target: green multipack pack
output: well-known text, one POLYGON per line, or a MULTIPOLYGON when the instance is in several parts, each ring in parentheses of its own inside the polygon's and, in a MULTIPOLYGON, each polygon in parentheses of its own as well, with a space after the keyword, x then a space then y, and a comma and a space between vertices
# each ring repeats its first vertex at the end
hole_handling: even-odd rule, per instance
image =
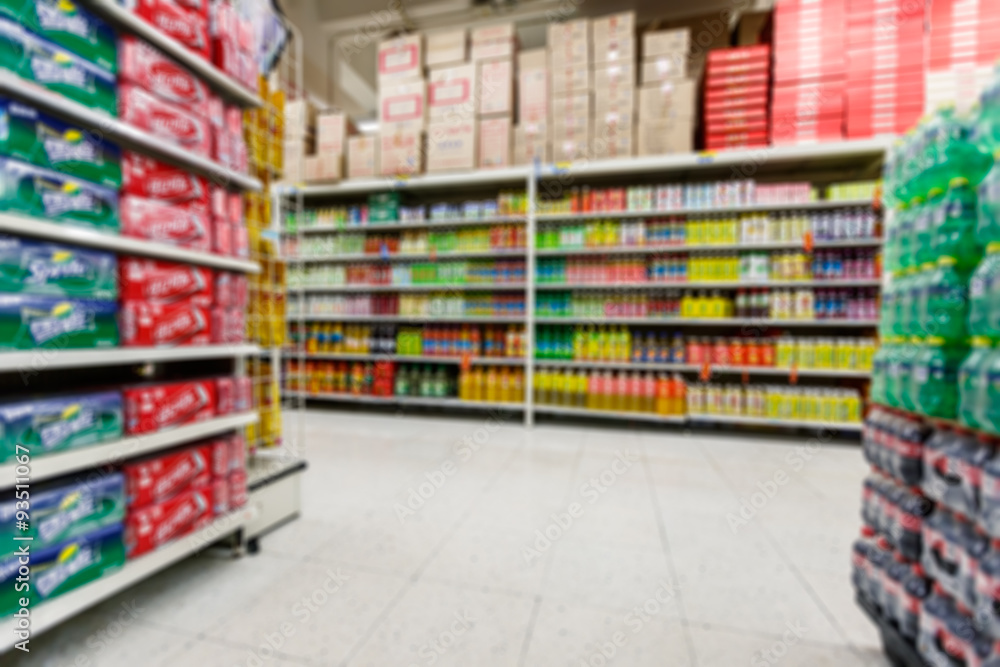
POLYGON ((117 115, 117 81, 114 75, 66 49, 31 32, 21 25, 6 18, 0 17, 0 67, 11 71, 25 80, 39 85, 90 108, 98 109, 113 116, 117 115))
POLYGON ((23 597, 32 610, 39 604, 98 579, 123 566, 125 562, 125 553, 122 523, 116 523, 49 547, 38 549, 30 546, 30 581, 23 588, 17 580, 20 566, 19 556, 16 552, 0 558, 0 615, 7 616, 22 608, 20 602, 23 597))
POLYGON ((53 43, 64 48, 113 74, 117 74, 117 40, 115 32, 109 24, 81 7, 71 0, 0 0, 0 14, 20 23, 32 32, 53 43))
POLYGON ((17 294, 0 294, 0 349, 71 349, 117 347, 119 338, 117 317, 118 302, 74 299, 17 294))
POLYGON ((10 463, 19 454, 28 453, 31 459, 51 454, 121 440, 124 432, 124 414, 122 394, 115 390, 89 393, 24 399, 0 404, 0 463, 10 463))
POLYGON ((15 552, 19 540, 15 537, 31 538, 32 550, 39 550, 82 537, 97 530, 123 522, 125 517, 126 499, 124 477, 121 472, 112 472, 105 474, 95 471, 92 479, 54 482, 32 489, 28 519, 19 528, 18 523, 19 515, 17 500, 12 493, 9 499, 0 504, 0 557, 15 552))
POLYGON ((400 193, 396 191, 371 194, 368 199, 368 214, 369 222, 375 223, 382 222, 393 222, 399 220, 400 193))
POLYGON ((0 211, 14 212, 49 221, 65 222, 108 232, 117 232, 120 227, 118 191, 47 169, 16 160, 0 158, 0 211))
POLYGON ((113 253, 29 240, 16 236, 0 234, 0 292, 69 297, 102 300, 116 300, 118 293, 117 266, 117 256, 113 253))
POLYGON ((70 125, 15 100, 0 100, 0 156, 9 157, 118 190, 122 183, 121 153, 118 147, 110 143, 100 135, 70 125))

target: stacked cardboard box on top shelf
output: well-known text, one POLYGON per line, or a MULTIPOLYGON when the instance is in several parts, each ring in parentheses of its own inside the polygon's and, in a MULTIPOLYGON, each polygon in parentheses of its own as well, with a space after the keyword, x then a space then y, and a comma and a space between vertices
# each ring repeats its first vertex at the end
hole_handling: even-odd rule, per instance
POLYGON ((471 38, 471 57, 478 81, 478 133, 476 166, 480 168, 495 168, 511 166, 511 145, 514 105, 514 60, 517 49, 514 23, 505 23, 473 30, 471 38))
POLYGON ((768 145, 768 106, 770 83, 770 44, 758 45, 715 50, 709 53, 708 58, 705 92, 704 116, 705 147, 710 150, 732 148, 762 147, 768 145))
POLYGON ((581 19, 566 22, 549 24, 547 32, 551 83, 550 94, 550 133, 552 145, 552 159, 556 162, 568 161, 586 157, 590 140, 592 106, 591 85, 591 36, 589 19, 581 19))
POLYGON ((422 173, 424 168, 423 138, 427 120, 427 89, 423 74, 423 34, 409 34, 382 41, 379 45, 377 58, 378 82, 378 112, 379 128, 377 157, 380 175, 409 175, 422 173))
POLYGON ((517 58, 518 104, 518 122, 513 131, 513 165, 532 164, 536 159, 543 163, 551 162, 552 158, 549 115, 550 111, 550 70, 548 56, 548 48, 543 48, 520 51, 517 58))
POLYGON ((1000 51, 1000 14, 996 11, 997 3, 992 0, 935 0, 930 6, 930 22, 926 82, 926 110, 931 111, 943 103, 956 102, 961 106, 976 102, 980 93, 991 80, 992 66, 1000 51))
POLYGON ((639 156, 692 151, 696 116, 695 109, 695 82, 687 76, 690 50, 690 30, 686 28, 648 32, 643 35, 643 59, 640 68, 642 86, 639 91, 637 145, 639 156))
POLYGON ((636 79, 636 29, 634 12, 625 12, 592 20, 594 113, 591 148, 591 156, 595 159, 608 159, 635 155, 635 111, 637 102, 636 79))
POLYGON ((848 138, 864 138, 879 135, 899 135, 912 127, 923 113, 925 102, 925 48, 924 31, 925 11, 924 4, 897 0, 875 3, 870 0, 849 0, 847 16, 847 63, 845 113, 845 133, 848 138))
POLYGON ((312 154, 315 146, 315 128, 318 111, 315 105, 306 98, 286 102, 285 109, 283 152, 284 179, 291 184, 299 183, 305 180, 305 157, 312 154))
POLYGON ((784 0, 775 7, 773 90, 770 141, 774 145, 835 141, 843 138, 845 79, 847 66, 846 51, 846 0, 825 0, 819 3, 808 0, 784 0))

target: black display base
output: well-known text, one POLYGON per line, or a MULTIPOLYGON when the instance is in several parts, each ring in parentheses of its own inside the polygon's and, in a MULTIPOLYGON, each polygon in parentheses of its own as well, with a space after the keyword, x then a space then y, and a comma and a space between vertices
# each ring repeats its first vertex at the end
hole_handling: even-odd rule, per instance
POLYGON ((882 618, 874 604, 860 594, 856 594, 856 602, 877 626, 881 634, 884 652, 895 667, 929 667, 917 651, 916 646, 903 636, 896 627, 882 618))

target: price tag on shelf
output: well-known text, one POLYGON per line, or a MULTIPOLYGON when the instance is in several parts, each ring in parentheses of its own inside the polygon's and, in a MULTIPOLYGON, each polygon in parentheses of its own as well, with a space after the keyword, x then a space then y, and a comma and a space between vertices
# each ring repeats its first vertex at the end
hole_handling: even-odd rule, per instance
POLYGON ((806 253, 812 253, 814 249, 814 237, 812 231, 806 231, 803 236, 803 247, 806 253))
POLYGON ((394 176, 393 187, 396 188, 404 188, 408 183, 410 176, 406 174, 398 174, 394 176))
POLYGON ((702 365, 700 373, 700 378, 703 382, 707 382, 711 377, 711 367, 710 363, 706 361, 702 365))
POLYGON ((704 164, 713 163, 716 155, 716 151, 700 151, 697 156, 697 163, 704 164))

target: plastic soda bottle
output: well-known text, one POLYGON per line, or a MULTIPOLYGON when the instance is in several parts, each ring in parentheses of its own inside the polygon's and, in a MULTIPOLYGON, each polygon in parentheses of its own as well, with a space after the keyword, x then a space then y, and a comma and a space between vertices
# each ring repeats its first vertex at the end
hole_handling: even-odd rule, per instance
MULTIPOLYGON (((993 167, 977 188, 977 222, 976 235, 979 245, 984 247, 991 243, 1000 241, 1000 163, 1000 148, 995 148, 993 153, 994 161, 993 167)), ((996 127, 996 131, 1000 133, 1000 123, 996 127)))
POLYGON ((946 256, 955 258, 960 267, 971 269, 977 265, 982 256, 982 250, 978 243, 976 233, 978 222, 975 190, 969 186, 969 181, 963 177, 953 178, 940 207, 935 208, 935 227, 933 231, 932 252, 938 258, 946 256))
POLYGON ((1000 435, 1000 348, 994 348, 984 361, 981 367, 986 377, 985 399, 981 404, 981 411, 979 420, 985 430, 991 433, 1000 435))
POLYGON ((986 376, 984 364, 991 351, 990 339, 978 335, 971 340, 972 350, 960 366, 958 378, 959 385, 959 399, 958 418, 961 423, 970 428, 977 429, 982 429, 981 418, 986 397, 986 376))
POLYGON ((892 319, 893 329, 892 333, 897 336, 908 336, 911 329, 911 317, 914 310, 913 299, 915 295, 911 290, 916 274, 916 268, 909 268, 894 282, 896 283, 894 304, 895 308, 895 315, 892 319))
POLYGON ((918 271, 912 274, 908 285, 909 293, 907 321, 908 325, 906 333, 912 336, 923 336, 928 335, 926 327, 930 290, 930 284, 933 278, 936 267, 934 263, 928 262, 920 267, 918 271))
POLYGON ((958 394, 955 390, 958 380, 959 369, 968 352, 966 347, 951 346, 943 337, 931 336, 926 340, 923 348, 914 360, 910 392, 914 400, 915 405, 913 409, 927 416, 953 420, 957 415, 958 405, 958 394))
POLYGON ((886 404, 887 358, 894 344, 894 339, 884 337, 883 342, 873 357, 872 366, 872 378, 870 388, 870 397, 873 402, 881 404, 886 404))
MULTIPOLYGON (((996 291, 1000 289, 1000 242, 993 242, 986 247, 986 255, 970 278, 969 289, 969 331, 972 336, 985 336, 995 341, 1000 339, 1000 328, 994 328, 991 324, 990 316, 996 296, 996 291)), ((1000 320, 995 323, 1000 325, 1000 320)))
POLYGON ((944 191, 938 188, 934 188, 928 194, 928 201, 915 206, 911 214, 911 236, 909 250, 912 254, 913 265, 920 266, 928 262, 933 262, 937 257, 934 253, 933 242, 936 220, 935 211, 939 209, 942 204, 944 191))
POLYGON ((895 246, 895 253, 899 270, 905 270, 915 265, 914 250, 913 245, 915 216, 924 208, 922 198, 917 197, 910 202, 907 208, 901 211, 898 220, 898 229, 895 246))
POLYGON ((943 256, 939 259, 937 268, 932 272, 927 284, 928 293, 926 314, 922 328, 928 336, 942 337, 949 345, 963 345, 968 337, 967 327, 969 306, 967 295, 969 282, 967 274, 959 272, 956 258, 943 256))

